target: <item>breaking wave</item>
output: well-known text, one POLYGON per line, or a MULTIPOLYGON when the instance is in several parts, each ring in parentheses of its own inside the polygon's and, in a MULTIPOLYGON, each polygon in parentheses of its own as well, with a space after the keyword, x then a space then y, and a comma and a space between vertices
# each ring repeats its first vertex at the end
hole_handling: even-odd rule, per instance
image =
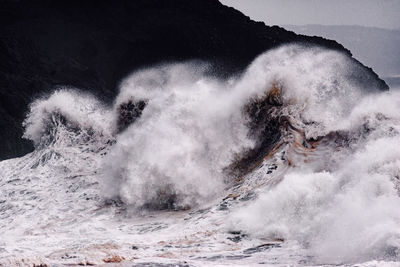
POLYGON ((37 149, 45 148, 49 146, 57 144, 59 147, 91 143, 101 143, 101 137, 110 138, 112 130, 110 123, 112 121, 111 114, 103 104, 91 95, 72 88, 60 88, 50 96, 46 98, 36 100, 30 106, 30 111, 23 124, 25 128, 24 138, 31 139, 37 149))
POLYGON ((310 250, 318 262, 327 263, 355 263, 361 260, 382 259, 398 260, 400 253, 400 219, 399 204, 400 150, 398 145, 400 141, 400 92, 385 92, 378 96, 366 96, 353 108, 347 117, 337 123, 338 134, 333 140, 331 135, 321 140, 319 146, 299 157, 293 162, 296 166, 283 175, 281 182, 274 186, 260 190, 258 199, 247 207, 234 212, 231 218, 231 228, 244 230, 250 235, 267 238, 277 238, 290 241, 296 241, 310 250))
POLYGON ((24 123, 26 129, 24 137, 33 140, 37 151, 56 146, 62 155, 64 147, 86 147, 100 160, 97 171, 103 198, 117 199, 134 209, 167 209, 184 210, 214 203, 233 190, 257 196, 241 203, 233 203, 225 229, 243 232, 248 237, 300 244, 320 263, 344 263, 378 259, 400 260, 400 207, 399 189, 400 163, 400 92, 380 92, 370 74, 347 56, 335 51, 291 45, 272 50, 258 57, 241 76, 225 80, 218 79, 210 75, 210 65, 199 63, 169 64, 141 70, 134 73, 121 83, 120 92, 112 107, 107 107, 93 97, 73 89, 60 89, 47 98, 37 100, 31 105, 29 114, 24 123))

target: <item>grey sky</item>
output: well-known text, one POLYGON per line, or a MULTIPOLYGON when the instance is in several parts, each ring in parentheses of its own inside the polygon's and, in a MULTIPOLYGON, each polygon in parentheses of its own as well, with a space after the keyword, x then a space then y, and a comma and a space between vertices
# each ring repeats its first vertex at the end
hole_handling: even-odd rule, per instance
POLYGON ((283 25, 287 24, 300 25, 311 24, 334 25, 357 25, 396 29, 400 29, 400 0, 220 0, 223 4, 232 6, 241 11, 255 20, 264 22, 269 25, 283 25))

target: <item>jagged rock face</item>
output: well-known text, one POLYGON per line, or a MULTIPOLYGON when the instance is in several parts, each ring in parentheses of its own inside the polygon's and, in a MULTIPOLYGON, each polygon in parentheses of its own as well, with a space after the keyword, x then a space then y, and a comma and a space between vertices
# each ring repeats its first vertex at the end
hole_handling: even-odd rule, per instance
POLYGON ((240 157, 228 168, 228 172, 232 172, 233 176, 241 176, 247 173, 261 162, 278 142, 281 137, 281 129, 283 125, 281 117, 277 115, 283 104, 282 97, 282 86, 278 84, 274 84, 270 90, 263 96, 259 98, 251 99, 249 103, 245 106, 243 111, 248 119, 247 127, 249 128, 249 134, 256 142, 255 147, 240 157))
MULTIPOLYGON (((351 53, 336 42, 317 37, 300 36, 276 26, 269 27, 260 22, 255 22, 232 8, 224 6, 216 0, 173 0, 169 1, 153 0, 142 0, 130 1, 126 0, 104 1, 89 0, 85 1, 69 0, 52 1, 48 0, 25 0, 17 1, 5 1, 1 2, 0 15, 0 118, 0 159, 23 155, 32 149, 32 145, 21 139, 23 130, 21 125, 29 103, 35 98, 61 85, 68 85, 90 91, 104 100, 111 102, 116 94, 118 84, 123 77, 134 70, 147 65, 167 61, 197 59, 206 60, 215 64, 214 74, 226 77, 244 69, 257 55, 269 49, 285 43, 298 42, 318 45, 350 54, 351 53)), ((383 89, 387 88, 386 84, 375 75, 379 85, 383 89)))
POLYGON ((146 102, 143 100, 133 101, 135 100, 129 100, 128 102, 122 103, 119 105, 118 109, 117 130, 119 132, 121 132, 126 129, 129 125, 133 123, 139 118, 142 113, 142 112, 146 105, 146 102))

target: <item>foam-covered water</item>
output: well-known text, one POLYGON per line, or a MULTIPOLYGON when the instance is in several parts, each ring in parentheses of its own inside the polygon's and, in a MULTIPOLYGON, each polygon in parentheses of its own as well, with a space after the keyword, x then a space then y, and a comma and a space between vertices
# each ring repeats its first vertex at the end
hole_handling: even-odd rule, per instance
POLYGON ((209 65, 201 63, 184 63, 163 65, 135 72, 121 83, 120 93, 111 107, 104 105, 94 97, 73 88, 59 88, 51 95, 33 102, 25 122, 25 137, 35 142, 35 151, 23 157, 0 162, 0 265, 65 264, 102 264, 110 262, 130 265, 143 263, 203 265, 309 265, 354 264, 358 266, 397 265, 400 258, 400 214, 399 210, 400 144, 400 91, 379 92, 367 73, 346 56, 337 52, 292 45, 272 50, 258 57, 241 76, 227 80, 219 80, 209 75, 209 65))
POLYGON ((162 194, 174 195, 176 205, 181 206, 193 205, 211 200, 223 192, 224 168, 229 165, 235 155, 252 146, 252 141, 248 137, 244 118, 238 102, 225 85, 204 77, 200 70, 190 68, 186 65, 165 66, 139 72, 124 81, 121 87, 121 96, 117 100, 117 104, 128 99, 144 99, 147 103, 140 118, 123 132, 117 136, 117 141, 105 160, 105 170, 104 175, 105 193, 110 196, 120 196, 124 202, 139 207, 149 203, 159 202, 162 194))

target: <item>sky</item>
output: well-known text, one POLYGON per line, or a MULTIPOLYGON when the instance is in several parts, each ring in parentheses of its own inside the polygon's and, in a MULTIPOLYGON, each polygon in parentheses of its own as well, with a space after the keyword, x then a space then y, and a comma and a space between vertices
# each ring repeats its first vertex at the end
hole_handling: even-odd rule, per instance
POLYGON ((263 21, 268 25, 286 25, 290 24, 295 25, 318 24, 327 25, 357 25, 393 29, 400 29, 400 0, 220 0, 223 4, 234 7, 250 17, 254 20, 263 21))

